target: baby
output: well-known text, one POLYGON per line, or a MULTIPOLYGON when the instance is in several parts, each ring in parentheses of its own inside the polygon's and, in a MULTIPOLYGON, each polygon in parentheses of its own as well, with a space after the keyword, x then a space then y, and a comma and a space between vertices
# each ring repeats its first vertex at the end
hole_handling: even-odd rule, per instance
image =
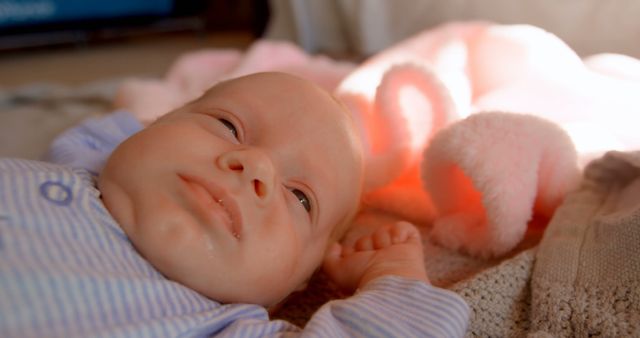
POLYGON ((459 336, 464 333, 469 310, 458 295, 430 286, 425 271, 419 232, 409 223, 389 224, 359 236, 355 241, 338 243, 357 213, 362 186, 363 164, 360 145, 348 113, 336 99, 308 81, 281 73, 259 73, 219 83, 198 99, 142 128, 129 114, 119 113, 83 124, 54 142, 50 158, 61 165, 10 159, 0 160, 0 300, 0 337, 51 336, 258 336, 299 333, 321 336, 379 335, 412 336, 459 336), (270 321, 266 309, 281 302, 287 295, 304 287, 309 278, 323 264, 328 275, 342 289, 359 290, 353 297, 325 304, 303 329, 279 320, 270 321))

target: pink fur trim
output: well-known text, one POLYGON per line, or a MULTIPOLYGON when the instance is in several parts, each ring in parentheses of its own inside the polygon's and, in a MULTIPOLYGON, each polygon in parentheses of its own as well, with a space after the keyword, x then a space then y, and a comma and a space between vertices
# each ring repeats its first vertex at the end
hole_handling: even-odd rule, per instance
POLYGON ((553 123, 534 116, 495 112, 476 114, 443 130, 435 136, 424 155, 422 173, 426 190, 430 192, 437 214, 432 231, 434 238, 446 247, 463 250, 473 255, 487 257, 505 254, 516 246, 523 237, 536 205, 536 211, 548 215, 558 206, 565 194, 576 186, 579 175, 576 152, 567 134, 553 123))

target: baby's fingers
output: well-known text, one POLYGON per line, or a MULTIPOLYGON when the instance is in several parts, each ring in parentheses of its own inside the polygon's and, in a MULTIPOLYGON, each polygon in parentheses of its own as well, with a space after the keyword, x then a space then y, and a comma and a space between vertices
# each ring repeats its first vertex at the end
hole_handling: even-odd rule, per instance
POLYGON ((395 224, 390 231, 391 241, 394 244, 398 244, 402 243, 415 241, 420 242, 420 236, 419 232, 416 227, 412 224, 408 222, 404 221, 400 221, 395 224))
POLYGON ((354 252, 353 248, 345 247, 336 243, 330 247, 325 255, 323 266, 324 270, 332 281, 340 288, 346 291, 352 291, 357 288, 363 275, 370 264, 371 257, 371 252, 354 252))
POLYGON ((343 248, 339 243, 333 243, 327 251, 324 258, 325 263, 333 264, 336 262, 340 259, 342 254, 343 248))
POLYGON ((405 243, 411 240, 420 241, 420 236, 416 227, 410 223, 402 221, 397 223, 378 228, 373 234, 363 236, 356 240, 353 246, 354 251, 360 251, 377 250, 389 247, 390 245, 405 243))
POLYGON ((383 227, 385 228, 378 229, 373 235, 372 241, 375 249, 380 249, 385 248, 391 245, 392 245, 392 234, 391 229, 395 227, 383 227))
POLYGON ((371 235, 366 235, 361 237, 356 241, 354 245, 354 249, 357 251, 364 251, 373 250, 374 248, 374 243, 373 239, 371 235))

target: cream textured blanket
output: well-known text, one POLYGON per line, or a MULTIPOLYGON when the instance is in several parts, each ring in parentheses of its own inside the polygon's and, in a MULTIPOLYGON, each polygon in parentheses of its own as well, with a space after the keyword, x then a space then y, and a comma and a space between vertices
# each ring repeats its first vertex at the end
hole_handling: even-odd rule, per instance
POLYGON ((514 336, 545 337, 640 337, 640 151, 628 153, 611 152, 593 162, 585 169, 583 182, 579 190, 569 195, 555 214, 538 246, 451 287, 463 295, 474 311, 467 336, 507 337, 514 336))

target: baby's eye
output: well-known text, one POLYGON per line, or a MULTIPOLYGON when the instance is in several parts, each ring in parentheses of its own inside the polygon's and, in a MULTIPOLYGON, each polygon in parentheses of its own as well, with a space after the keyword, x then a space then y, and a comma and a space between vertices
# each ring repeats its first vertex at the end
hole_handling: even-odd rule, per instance
POLYGON ((238 137, 238 131, 234 124, 228 120, 223 118, 219 118, 218 120, 227 128, 228 128, 233 135, 236 140, 238 137))
POLYGON ((311 203, 309 199, 305 193, 298 189, 292 189, 291 191, 296 197, 308 213, 311 211, 311 203))

